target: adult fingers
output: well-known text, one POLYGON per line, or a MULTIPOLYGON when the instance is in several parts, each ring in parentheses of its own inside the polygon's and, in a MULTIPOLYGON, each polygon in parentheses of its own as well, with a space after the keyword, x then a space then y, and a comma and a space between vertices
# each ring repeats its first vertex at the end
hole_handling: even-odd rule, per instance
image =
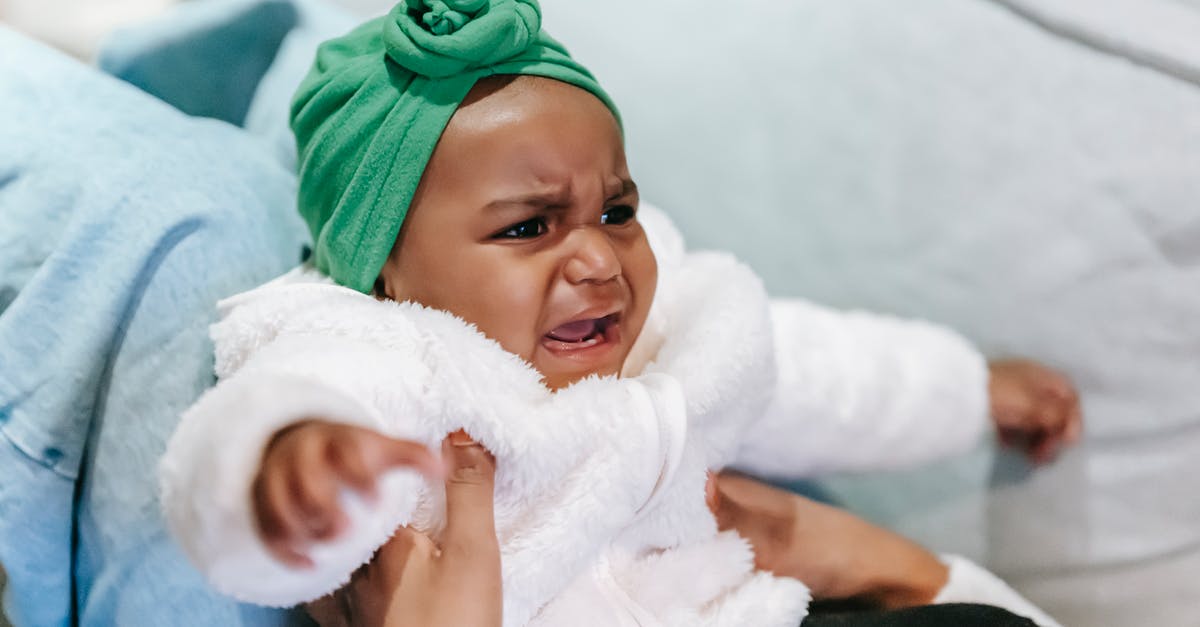
MULTIPOLYGON (((429 597, 419 599, 423 603, 439 603, 434 590, 422 589, 428 582, 428 569, 433 563, 432 542, 422 535, 406 527, 401 527, 376 553, 370 562, 354 573, 349 584, 345 590, 351 625, 362 627, 372 627, 394 624, 388 620, 388 616, 396 606, 397 595, 410 597, 414 594, 429 597), (402 588, 407 590, 408 595, 401 595, 402 588)), ((413 608, 400 607, 402 611, 412 612, 413 608)))
POLYGON ((408 527, 400 527, 392 537, 379 550, 369 566, 373 577, 383 572, 385 581, 394 581, 399 579, 399 575, 410 559, 426 559, 437 554, 438 550, 433 542, 427 536, 408 527))
POLYGON ((304 605, 304 609, 319 627, 352 627, 349 612, 345 600, 346 590, 339 590, 304 605))
POLYGON ((489 452, 461 430, 449 435, 443 442, 443 452, 447 473, 445 484, 446 500, 446 527, 441 539, 443 557, 448 560, 477 563, 481 560, 495 560, 498 568, 499 551, 494 524, 494 483, 495 461, 489 452))
MULTIPOLYGON (((731 529, 740 529, 739 525, 746 519, 746 512, 742 504, 733 498, 729 494, 722 490, 720 485, 710 477, 710 484, 713 495, 709 500, 709 506, 715 518, 720 531, 725 531, 731 529)), ((710 489, 706 485, 706 490, 710 489)))
POLYGON ((495 461, 491 454, 460 430, 448 436, 443 443, 443 457, 447 463, 446 494, 446 527, 442 536, 439 575, 445 585, 453 585, 458 602, 470 603, 470 608, 456 623, 474 625, 499 624, 503 603, 500 552, 495 530, 493 506, 495 461))

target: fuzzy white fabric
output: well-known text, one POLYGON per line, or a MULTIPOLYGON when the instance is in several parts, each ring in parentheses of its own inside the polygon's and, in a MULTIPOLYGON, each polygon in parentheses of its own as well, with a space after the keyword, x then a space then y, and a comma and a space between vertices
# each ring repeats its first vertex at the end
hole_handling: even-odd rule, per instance
POLYGON ((820 469, 880 467, 918 461, 972 445, 986 423, 985 370, 981 356, 953 333, 923 324, 861 314, 841 315, 796 301, 769 303, 758 276, 728 255, 684 252, 682 239, 662 213, 647 207, 640 213, 660 265, 660 285, 645 328, 620 377, 588 378, 554 394, 542 385, 538 372, 455 316, 409 303, 383 302, 341 287, 307 268, 221 303, 223 319, 213 327, 219 383, 186 412, 161 464, 163 504, 170 527, 190 557, 219 590, 246 601, 285 607, 338 589, 399 524, 435 532, 442 523, 444 494, 408 470, 388 473, 374 509, 345 496, 351 528, 336 539, 311 548, 316 568, 297 572, 272 560, 257 536, 251 515, 250 486, 267 441, 283 425, 314 416, 362 425, 435 447, 447 433, 462 427, 497 457, 496 527, 502 545, 504 625, 796 625, 806 613, 809 591, 798 581, 755 571, 749 545, 732 533, 719 533, 703 499, 707 469, 735 465, 772 474, 794 476, 820 469))
POLYGON ((950 576, 947 584, 934 599, 934 604, 951 603, 981 603, 1004 608, 1018 615, 1031 619, 1042 627, 1061 627, 1058 622, 1026 599, 993 574, 974 563, 960 556, 946 555, 940 558, 949 568, 950 576))
POLYGON ((834 311, 801 300, 780 299, 770 302, 778 375, 777 389, 767 410, 746 437, 736 463, 755 474, 779 477, 815 476, 829 472, 900 469, 959 453, 978 443, 986 424, 988 402, 986 362, 968 342, 943 327, 916 320, 904 320, 871 313, 834 311))

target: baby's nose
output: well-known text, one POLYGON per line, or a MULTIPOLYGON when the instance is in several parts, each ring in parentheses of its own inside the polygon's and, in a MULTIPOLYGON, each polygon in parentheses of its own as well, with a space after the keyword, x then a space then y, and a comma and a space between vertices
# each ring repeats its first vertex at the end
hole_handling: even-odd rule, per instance
POLYGON ((587 282, 603 283, 614 279, 621 273, 621 264, 613 244, 600 226, 582 226, 573 230, 568 237, 569 257, 564 266, 564 276, 569 282, 577 284, 587 282))

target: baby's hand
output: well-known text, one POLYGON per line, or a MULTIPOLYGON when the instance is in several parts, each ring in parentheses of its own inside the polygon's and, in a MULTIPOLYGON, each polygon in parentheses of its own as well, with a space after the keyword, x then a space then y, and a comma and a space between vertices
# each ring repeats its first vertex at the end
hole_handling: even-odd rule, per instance
POLYGON ((338 504, 338 492, 344 484, 370 499, 375 497, 375 483, 378 476, 395 467, 413 467, 432 478, 440 478, 443 473, 441 462, 422 444, 390 438, 366 428, 311 419, 279 431, 268 445, 252 488, 254 513, 259 532, 270 552, 282 562, 294 567, 308 567, 313 563, 302 550, 312 542, 332 539, 346 527, 348 520, 338 504))
POLYGON ((989 389, 991 410, 999 438, 1003 444, 1020 449, 1035 463, 1044 463, 1053 460, 1062 447, 1077 442, 1082 432, 1082 420, 1079 396, 1073 384, 1061 373, 1032 361, 1019 359, 993 361, 989 364, 990 374, 989 389))

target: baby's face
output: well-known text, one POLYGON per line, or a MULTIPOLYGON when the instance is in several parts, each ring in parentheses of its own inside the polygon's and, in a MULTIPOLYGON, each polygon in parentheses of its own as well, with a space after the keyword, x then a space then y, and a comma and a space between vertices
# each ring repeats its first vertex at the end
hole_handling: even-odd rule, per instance
POLYGON ((627 168, 621 136, 615 118, 597 98, 579 88, 544 78, 488 79, 475 88, 450 121, 426 169, 394 249, 379 276, 384 295, 397 301, 410 300, 458 315, 537 368, 550 388, 560 388, 591 374, 617 374, 645 322, 656 285, 657 265, 637 216, 638 194, 627 168))

